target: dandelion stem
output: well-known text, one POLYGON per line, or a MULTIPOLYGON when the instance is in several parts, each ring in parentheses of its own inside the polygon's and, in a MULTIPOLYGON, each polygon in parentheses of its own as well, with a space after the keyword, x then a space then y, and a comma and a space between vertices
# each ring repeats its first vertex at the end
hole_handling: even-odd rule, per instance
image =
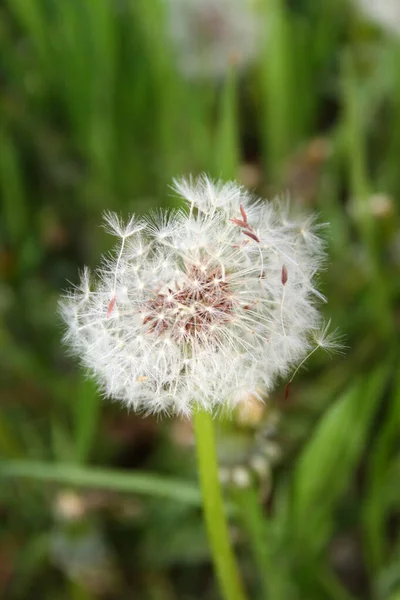
POLYGON ((241 578, 231 546, 221 488, 219 480, 214 425, 212 416, 207 412, 199 410, 193 417, 196 440, 199 473, 203 502, 203 508, 207 530, 214 566, 224 600, 245 600, 241 578))

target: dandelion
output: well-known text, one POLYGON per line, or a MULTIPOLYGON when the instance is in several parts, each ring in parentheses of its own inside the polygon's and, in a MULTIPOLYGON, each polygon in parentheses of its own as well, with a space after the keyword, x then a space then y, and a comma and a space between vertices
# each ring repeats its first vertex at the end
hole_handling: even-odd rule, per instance
POLYGON ((400 4, 398 0, 357 0, 357 4, 366 17, 375 22, 389 32, 391 32, 400 35, 400 4))
MULTIPOLYGON (((231 409, 245 398, 261 400, 274 385, 278 378, 297 371, 317 348, 335 349, 336 341, 330 337, 319 313, 318 304, 324 299, 315 285, 315 276, 324 261, 324 246, 314 219, 293 220, 288 213, 287 203, 260 201, 234 182, 213 182, 205 176, 175 181, 174 188, 184 202, 183 209, 166 212, 155 212, 144 218, 131 218, 126 225, 113 213, 105 214, 106 228, 120 240, 115 249, 93 276, 85 268, 79 285, 62 300, 61 309, 67 328, 65 341, 99 383, 104 393, 136 411, 193 416, 205 517, 216 570, 225 600, 244 600, 241 581, 230 545, 217 464, 213 415, 223 409, 231 409)), ((241 474, 237 482, 245 485, 241 474)))
POLYGON ((259 24, 253 0, 167 0, 167 17, 170 36, 176 47, 179 65, 185 75, 191 77, 220 77, 226 75, 230 64, 234 63, 239 69, 250 63, 257 54, 260 36, 259 24))
POLYGON ((106 228, 120 239, 115 253, 105 259, 93 282, 87 269, 83 273, 80 285, 62 301, 62 313, 68 327, 65 340, 84 365, 96 378, 105 394, 122 402, 130 408, 148 413, 173 413, 186 416, 199 408, 212 412, 224 407, 232 408, 245 396, 251 395, 260 399, 272 388, 278 377, 290 373, 314 347, 322 324, 317 305, 321 297, 315 286, 314 277, 323 259, 323 247, 312 219, 292 221, 278 202, 267 203, 254 199, 244 188, 233 183, 214 183, 204 176, 194 181, 190 179, 175 182, 175 188, 187 205, 187 209, 153 214, 143 219, 132 218, 125 226, 114 214, 106 213, 106 228))

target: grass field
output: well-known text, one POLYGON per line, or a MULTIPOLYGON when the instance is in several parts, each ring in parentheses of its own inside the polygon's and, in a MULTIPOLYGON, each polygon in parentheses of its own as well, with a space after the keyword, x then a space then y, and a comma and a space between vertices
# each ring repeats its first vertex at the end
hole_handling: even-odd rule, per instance
POLYGON ((219 599, 202 518, 192 430, 188 420, 144 418, 103 399, 62 345, 63 326, 56 310, 59 298, 85 264, 95 266, 111 242, 101 226, 103 210, 116 210, 123 216, 178 204, 169 187, 174 177, 205 172, 212 177, 237 180, 264 198, 290 195, 293 210, 318 213, 318 221, 330 223, 326 231, 329 259, 319 282, 328 302, 323 311, 344 337, 344 352, 333 356, 317 352, 294 380, 285 400, 285 380, 264 403, 219 424, 218 445, 232 535, 249 599, 294 600, 400 600, 400 339, 400 36, 372 21, 348 0, 281 0, 227 1, 224 13, 184 18, 185 10, 202 2, 170 0, 7 0, 0 5, 0 355, 1 359, 0 454, 0 597, 9 600, 126 600, 219 599), (198 31, 215 42, 209 63, 196 68, 198 31), (244 12, 237 22, 228 13, 242 3, 244 12), (224 49, 222 32, 231 43, 224 49), (249 27, 242 39, 239 27, 249 27))

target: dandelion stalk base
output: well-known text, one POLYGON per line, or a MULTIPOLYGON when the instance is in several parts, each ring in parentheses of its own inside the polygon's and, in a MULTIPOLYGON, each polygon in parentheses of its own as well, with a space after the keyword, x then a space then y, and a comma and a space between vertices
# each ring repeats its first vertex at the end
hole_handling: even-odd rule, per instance
POLYGON ((221 486, 219 480, 214 425, 212 416, 204 411, 199 411, 193 416, 196 440, 199 474, 203 500, 203 509, 214 566, 224 600, 246 600, 240 576, 230 542, 225 510, 222 498, 221 486))

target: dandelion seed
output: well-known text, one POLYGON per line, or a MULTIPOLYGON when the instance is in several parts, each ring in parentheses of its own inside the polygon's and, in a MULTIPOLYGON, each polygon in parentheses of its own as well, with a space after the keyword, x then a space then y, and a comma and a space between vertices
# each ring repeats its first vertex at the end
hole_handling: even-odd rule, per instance
POLYGON ((110 317, 112 313, 115 306, 116 300, 116 296, 113 296, 109 303, 108 307, 107 308, 107 317, 110 317))
POLYGON ((285 286, 287 282, 288 278, 288 274, 287 269, 285 265, 282 266, 281 277, 281 281, 283 286, 285 286))
POLYGON ((187 204, 187 210, 154 213, 140 221, 132 218, 126 226, 116 215, 106 213, 107 228, 121 239, 115 251, 89 281, 87 268, 83 274, 81 284, 62 300, 61 309, 67 328, 65 341, 97 380, 105 394, 138 411, 189 415, 199 407, 212 413, 222 407, 233 407, 246 395, 261 397, 271 389, 279 377, 301 367, 305 359, 318 348, 335 351, 340 343, 321 324, 317 303, 319 299, 313 279, 324 258, 323 248, 312 221, 307 224, 308 235, 304 236, 301 224, 289 218, 285 207, 253 198, 243 187, 233 182, 213 182, 205 177, 175 181, 175 189, 187 204))
POLYGON ((329 354, 336 353, 342 353, 346 346, 344 345, 342 335, 341 337, 337 330, 330 331, 331 322, 330 320, 323 324, 320 328, 313 333, 314 343, 313 347, 296 368, 285 388, 285 395, 284 399, 287 400, 289 393, 289 389, 292 382, 296 375, 311 356, 320 348, 329 354))
POLYGON ((343 336, 340 335, 337 329, 331 331, 331 321, 330 319, 324 324, 322 324, 321 328, 315 332, 314 337, 315 343, 317 347, 322 349, 329 354, 338 353, 342 353, 346 346, 344 345, 343 340, 343 336))
POLYGON ((240 204, 239 207, 243 220, 246 225, 248 224, 247 219, 247 215, 242 204, 240 204))
POLYGON ((260 240, 256 234, 251 231, 245 230, 243 230, 242 233, 249 237, 258 243, 260 243, 260 240))
POLYGON ((232 218, 229 220, 240 227, 245 228, 247 225, 247 223, 239 219, 233 218, 232 218))

